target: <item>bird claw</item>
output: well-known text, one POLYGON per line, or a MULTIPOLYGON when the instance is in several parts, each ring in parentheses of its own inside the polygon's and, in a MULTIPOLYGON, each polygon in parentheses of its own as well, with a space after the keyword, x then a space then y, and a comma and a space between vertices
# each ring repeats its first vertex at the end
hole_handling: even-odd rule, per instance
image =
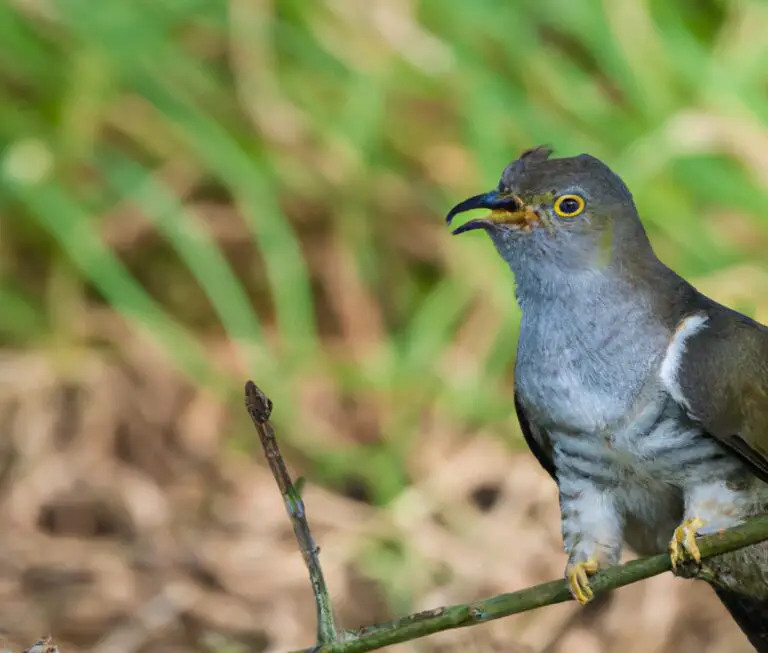
POLYGON ((699 518, 695 516, 683 521, 675 530, 668 548, 673 569, 677 571, 678 567, 688 562, 694 561, 698 565, 701 561, 701 554, 696 541, 696 535, 698 530, 704 526, 704 522, 699 518))
POLYGON ((566 579, 571 594, 576 601, 583 605, 594 599, 594 593, 590 585, 589 577, 597 572, 599 568, 599 562, 594 559, 590 559, 581 562, 569 563, 566 569, 566 579))

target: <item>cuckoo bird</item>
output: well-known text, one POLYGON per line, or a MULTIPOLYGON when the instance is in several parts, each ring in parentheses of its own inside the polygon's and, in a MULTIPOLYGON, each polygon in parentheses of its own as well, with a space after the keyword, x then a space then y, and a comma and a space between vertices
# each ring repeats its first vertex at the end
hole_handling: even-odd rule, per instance
POLYGON ((589 577, 600 568, 618 563, 623 542, 643 556, 669 551, 677 574, 706 579, 757 650, 768 653, 768 543, 763 543, 702 562, 695 537, 739 524, 749 516, 768 511, 768 327, 710 299, 657 259, 626 184, 602 162, 589 154, 553 159, 551 149, 540 147, 526 152, 506 167, 496 189, 461 202, 447 214, 448 224, 460 213, 477 208, 490 209, 488 216, 463 223, 453 234, 483 230, 514 274, 517 300, 522 312, 515 368, 515 406, 524 437, 537 460, 558 485, 563 543, 568 557, 565 576, 573 597, 582 604, 593 598, 589 577))

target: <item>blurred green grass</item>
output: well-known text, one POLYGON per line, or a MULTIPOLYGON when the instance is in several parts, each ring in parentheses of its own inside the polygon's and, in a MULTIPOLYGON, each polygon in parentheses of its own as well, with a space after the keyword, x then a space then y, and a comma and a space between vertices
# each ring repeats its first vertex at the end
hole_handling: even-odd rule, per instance
POLYGON ((333 485, 363 478, 374 502, 387 502, 408 484, 408 459, 426 407, 437 408, 468 431, 489 424, 514 435, 510 386, 518 317, 510 277, 483 238, 452 240, 442 232, 442 214, 457 200, 493 186, 503 166, 521 150, 545 142, 564 155, 585 151, 599 156, 621 173, 632 189, 654 242, 665 261, 690 278, 743 266, 766 267, 768 180, 768 5, 760 0, 717 2, 643 0, 510 2, 433 0, 311 3, 300 0, 192 0, 111 2, 18 0, 0 5, 0 142, 2 146, 2 221, 0 237, 0 344, 17 347, 76 346, 88 340, 77 327, 91 306, 109 306, 156 340, 170 358, 197 382, 228 398, 238 397, 242 380, 220 370, 208 354, 206 342, 227 335, 237 349, 244 374, 263 384, 280 406, 290 406, 305 378, 330 377, 342 396, 374 396, 381 413, 379 438, 336 447, 298 429, 299 416, 287 409, 277 413, 294 445, 315 467, 315 476, 333 485), (485 341, 468 347, 467 327, 480 303, 484 306, 485 341))

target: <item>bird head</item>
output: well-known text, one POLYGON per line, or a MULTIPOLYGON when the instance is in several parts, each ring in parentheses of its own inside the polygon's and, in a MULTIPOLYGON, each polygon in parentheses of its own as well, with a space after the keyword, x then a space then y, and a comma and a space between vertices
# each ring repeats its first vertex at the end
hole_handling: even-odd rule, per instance
POLYGON ((445 219, 450 224, 458 214, 477 208, 491 209, 489 215, 466 222, 454 229, 454 235, 482 229, 489 235, 500 253, 516 273, 537 264, 571 274, 579 269, 593 269, 610 264, 621 249, 634 248, 644 251, 649 245, 630 192, 620 178, 598 159, 586 154, 562 158, 551 158, 552 151, 544 146, 526 152, 506 167, 495 190, 469 198, 452 208, 445 219))

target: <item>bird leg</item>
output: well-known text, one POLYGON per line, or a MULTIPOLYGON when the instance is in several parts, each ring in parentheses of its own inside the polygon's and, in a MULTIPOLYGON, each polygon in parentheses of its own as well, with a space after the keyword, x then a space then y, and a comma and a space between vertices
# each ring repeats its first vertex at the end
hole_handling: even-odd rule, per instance
POLYGON ((587 603, 593 599, 594 593, 590 585, 588 576, 595 574, 601 565, 597 559, 589 559, 584 561, 578 562, 569 561, 566 567, 566 580, 571 594, 577 602, 583 605, 587 603))
POLYGON ((701 555, 696 540, 696 536, 698 529, 702 528, 705 524, 698 516, 693 516, 683 521, 675 530, 668 547, 673 569, 677 571, 678 567, 685 563, 693 561, 698 565, 701 561, 701 555))
POLYGON ((615 564, 619 561, 622 539, 622 520, 616 508, 613 492, 583 477, 568 476, 569 468, 559 469, 560 499, 562 530, 565 551, 570 555, 565 571, 565 577, 571 594, 575 600, 582 604, 588 603, 594 596, 589 580, 600 568, 615 564))
POLYGON ((743 494, 729 485, 727 481, 720 479, 703 482, 698 476, 685 490, 685 512, 683 521, 675 530, 668 547, 674 573, 685 577, 698 576, 701 569, 701 555, 696 540, 697 536, 716 532, 740 524, 747 508, 743 494))

